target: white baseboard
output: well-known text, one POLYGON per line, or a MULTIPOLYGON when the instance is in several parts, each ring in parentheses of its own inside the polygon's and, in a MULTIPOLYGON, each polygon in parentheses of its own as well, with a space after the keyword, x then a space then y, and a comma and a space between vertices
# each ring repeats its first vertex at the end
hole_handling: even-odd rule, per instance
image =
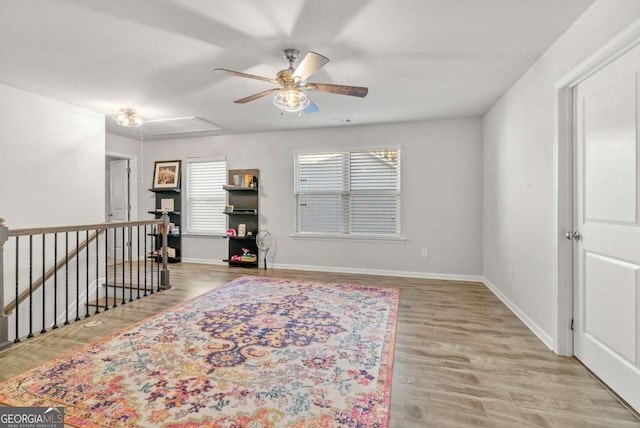
POLYGON ((552 351, 555 349, 554 344, 554 339, 549 335, 529 317, 512 301, 506 296, 493 284, 486 278, 482 276, 481 282, 499 298, 522 322, 552 351))
MULTIPOLYGON (((361 268, 309 265, 287 264, 272 264, 268 263, 268 269, 283 269, 305 271, 344 273, 385 276, 391 276, 411 278, 434 279, 455 281, 476 282, 483 283, 483 277, 479 275, 468 275, 422 272, 388 270, 361 268)), ((182 258, 182 262, 215 265, 226 265, 228 264, 220 260, 189 258, 182 258)))
POLYGON ((285 269, 305 271, 330 272, 339 273, 362 274, 367 275, 390 276, 413 278, 434 279, 457 281, 482 282, 482 276, 478 275, 465 275, 436 273, 388 270, 361 268, 338 267, 330 266, 302 265, 292 264, 275 264, 268 266, 278 269, 285 269))

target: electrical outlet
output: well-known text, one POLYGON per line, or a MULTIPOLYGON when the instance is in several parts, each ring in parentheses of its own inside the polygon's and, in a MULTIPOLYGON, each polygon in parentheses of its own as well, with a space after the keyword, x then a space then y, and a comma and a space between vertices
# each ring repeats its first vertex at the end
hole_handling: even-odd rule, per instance
POLYGON ((428 253, 428 249, 422 249, 421 252, 421 256, 422 258, 426 258, 429 257, 428 253))

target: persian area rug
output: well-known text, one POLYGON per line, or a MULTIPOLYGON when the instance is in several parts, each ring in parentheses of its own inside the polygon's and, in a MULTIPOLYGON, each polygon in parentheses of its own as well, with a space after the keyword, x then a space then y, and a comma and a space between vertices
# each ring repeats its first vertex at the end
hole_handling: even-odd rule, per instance
POLYGON ((13 406, 64 406, 66 423, 79 427, 297 427, 388 427, 391 380, 399 290, 377 287, 253 277, 242 277, 119 332, 8 381, 0 383, 0 402, 13 406))

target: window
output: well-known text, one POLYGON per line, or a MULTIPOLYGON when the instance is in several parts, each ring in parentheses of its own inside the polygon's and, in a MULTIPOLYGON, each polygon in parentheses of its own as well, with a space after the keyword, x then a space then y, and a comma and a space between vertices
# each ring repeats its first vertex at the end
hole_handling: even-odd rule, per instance
POLYGON ((201 159, 187 159, 186 164, 186 234, 224 234, 226 229, 226 219, 223 213, 226 201, 226 194, 222 187, 226 182, 226 160, 201 159))
POLYGON ((338 151, 315 153, 297 153, 294 158, 296 211, 295 220, 295 232, 301 234, 306 233, 328 235, 359 236, 399 236, 400 229, 400 149, 375 150, 338 151))

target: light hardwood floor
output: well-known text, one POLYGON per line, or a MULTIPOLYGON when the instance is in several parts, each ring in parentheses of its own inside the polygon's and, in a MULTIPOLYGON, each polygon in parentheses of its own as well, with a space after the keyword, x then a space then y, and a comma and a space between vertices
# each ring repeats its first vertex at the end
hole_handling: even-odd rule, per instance
POLYGON ((421 427, 509 427, 524 426, 547 427, 640 427, 640 421, 626 409, 573 358, 560 357, 549 351, 483 284, 464 282, 279 270, 245 269, 182 263, 170 266, 172 288, 24 342, 0 353, 0 380, 7 379, 164 309, 242 275, 257 275, 377 285, 400 288, 401 294, 393 375, 390 426, 402 428, 421 427), (90 328, 83 326, 87 321, 101 321, 100 325, 90 328))

